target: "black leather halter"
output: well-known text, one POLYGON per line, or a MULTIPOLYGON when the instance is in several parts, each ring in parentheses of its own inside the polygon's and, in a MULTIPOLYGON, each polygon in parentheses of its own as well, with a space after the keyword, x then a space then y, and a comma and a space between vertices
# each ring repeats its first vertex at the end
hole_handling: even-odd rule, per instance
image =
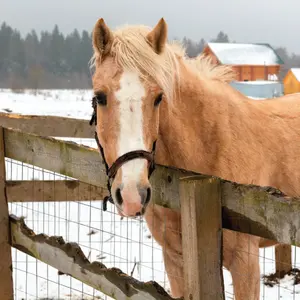
MULTIPOLYGON (((103 210, 106 211, 107 209, 107 203, 108 201, 114 204, 114 202, 111 194, 111 190, 112 182, 116 176, 117 172, 122 165, 131 160, 138 158, 146 159, 148 162, 148 179, 155 169, 155 164, 154 157, 155 159, 156 140, 153 144, 152 151, 150 152, 143 150, 137 150, 128 152, 117 158, 117 160, 109 167, 105 158, 103 147, 101 146, 96 129, 94 136, 100 152, 105 165, 107 177, 108 177, 107 186, 109 192, 109 196, 106 196, 103 201, 103 210)), ((92 103, 93 111, 94 109, 90 122, 91 127, 93 124, 97 125, 97 103, 95 98, 93 98, 92 103)))

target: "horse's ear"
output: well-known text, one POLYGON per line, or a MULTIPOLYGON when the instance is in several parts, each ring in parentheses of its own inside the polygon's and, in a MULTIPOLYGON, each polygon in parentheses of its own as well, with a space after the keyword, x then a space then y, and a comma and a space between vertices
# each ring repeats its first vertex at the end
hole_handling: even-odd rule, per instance
POLYGON ((93 33, 92 39, 93 41, 93 45, 94 51, 98 53, 101 56, 106 54, 109 53, 112 43, 113 39, 113 35, 112 33, 104 21, 103 18, 102 18, 97 21, 97 22, 94 28, 93 33))
POLYGON ((153 29, 152 31, 148 33, 147 38, 150 44, 153 48, 156 53, 159 54, 164 50, 165 45, 167 41, 167 24, 163 18, 161 18, 159 22, 157 24, 153 29))

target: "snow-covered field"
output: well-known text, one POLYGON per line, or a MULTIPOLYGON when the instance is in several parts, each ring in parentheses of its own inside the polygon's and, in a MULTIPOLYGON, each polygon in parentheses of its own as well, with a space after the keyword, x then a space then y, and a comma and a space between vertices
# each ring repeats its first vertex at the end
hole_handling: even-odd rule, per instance
MULTIPOLYGON (((154 280, 169 290, 168 282, 164 269, 161 249, 151 237, 146 225, 142 220, 121 219, 114 211, 114 207, 109 204, 107 213, 102 211, 100 202, 94 202, 26 203, 10 204, 10 212, 18 216, 24 216, 26 224, 37 233, 44 233, 48 235, 61 235, 65 240, 79 243, 87 257, 92 261, 97 260, 102 262, 108 267, 117 267, 130 274, 133 270, 133 277, 143 281, 154 280)), ((76 280, 64 275, 59 276, 56 270, 20 252, 13 249, 14 271, 15 299, 25 299, 29 300, 38 299, 111 299, 76 280)), ((10 112, 24 114, 53 115, 85 119, 89 119, 91 115, 91 101, 92 91, 68 90, 36 91, 25 91, 19 94, 6 90, 0 90, 0 112, 10 112)), ((66 178, 60 175, 15 161, 7 160, 7 179, 16 180, 57 180, 66 178)), ((288 300, 293 299, 300 299, 300 285, 293 286, 293 278, 286 276, 279 284, 271 288, 264 285, 261 279, 261 299, 273 300, 280 299, 288 300)), ((274 248, 260 249, 260 258, 261 274, 269 274, 275 271, 275 260, 274 248)), ((224 270, 224 281, 226 292, 226 299, 233 299, 232 279, 228 271, 224 270)), ((293 258, 294 267, 300 267, 300 251, 293 248, 293 258)), ((89 139, 81 140, 71 139, 96 148, 95 142, 89 139)), ((251 276, 251 274, 241 274, 241 276, 251 276)))

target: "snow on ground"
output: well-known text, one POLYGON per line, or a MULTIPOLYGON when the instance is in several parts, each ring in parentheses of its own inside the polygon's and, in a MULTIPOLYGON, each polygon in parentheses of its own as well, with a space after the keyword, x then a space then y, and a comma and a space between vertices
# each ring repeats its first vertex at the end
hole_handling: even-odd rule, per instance
POLYGON ((262 80, 257 80, 253 81, 241 81, 237 82, 240 84, 251 85, 265 85, 272 84, 270 85, 274 84, 273 85, 277 83, 278 83, 278 81, 262 80))
MULTIPOLYGON (((113 206, 109 204, 107 213, 102 211, 100 201, 93 202, 27 203, 10 204, 10 212, 18 216, 24 216, 26 224, 37 233, 62 236, 67 241, 79 243, 87 257, 92 261, 97 260, 102 262, 108 267, 117 267, 129 274, 133 271, 133 276, 141 281, 155 280, 168 290, 169 286, 164 267, 161 249, 157 243, 152 239, 145 222, 139 220, 121 219, 115 212, 113 206)), ((59 300, 64 299, 112 299, 65 275, 58 276, 56 270, 20 252, 13 249, 12 254, 14 262, 14 280, 16 300, 51 299, 59 300)), ((76 91, 58 90, 23 91, 25 93, 14 93, 9 90, 0 90, 0 112, 12 111, 13 113, 43 115, 54 115, 84 119, 89 119, 92 111, 91 106, 92 91, 74 90, 76 91)), ((66 179, 63 176, 15 161, 7 160, 7 180, 30 180, 34 179, 55 180, 66 179)), ((293 278, 286 276, 279 284, 271 288, 264 285, 261 278, 261 299, 270 300, 282 299, 286 300, 295 299, 300 299, 300 285, 293 286, 293 278)), ((274 247, 260 249, 260 259, 261 275, 273 273, 275 269, 275 258, 274 247)), ((232 280, 229 271, 223 270, 226 300, 233 299, 232 280)), ((293 267, 300 267, 300 249, 293 247, 293 267)), ((86 139, 79 142, 93 147, 97 147, 93 140, 86 139)), ((241 274, 241 276, 251 276, 251 274, 241 274)))
POLYGON ((255 97, 247 97, 253 100, 265 100, 265 98, 255 97))
POLYGON ((68 90, 39 90, 37 91, 27 90, 23 93, 12 93, 8 90, 0 89, 0 111, 6 112, 6 109, 10 109, 15 113, 26 114, 45 115, 43 114, 85 119, 89 119, 92 113, 91 100, 93 94, 91 90, 76 90, 72 92, 68 90))

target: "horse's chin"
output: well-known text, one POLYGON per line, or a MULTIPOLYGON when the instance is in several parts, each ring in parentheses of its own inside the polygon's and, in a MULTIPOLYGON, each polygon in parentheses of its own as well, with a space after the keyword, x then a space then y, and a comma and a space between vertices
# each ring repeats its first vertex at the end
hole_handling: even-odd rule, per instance
POLYGON ((129 216, 125 214, 124 213, 118 206, 116 206, 118 214, 123 218, 125 217, 128 218, 135 218, 135 216, 129 216))
POLYGON ((127 217, 118 206, 116 206, 118 214, 122 217, 127 217))
POLYGON ((140 219, 142 216, 143 218, 144 212, 143 210, 143 214, 141 214, 138 216, 130 215, 132 216, 124 214, 124 212, 117 206, 116 206, 118 214, 123 218, 125 217, 131 219, 140 219))

